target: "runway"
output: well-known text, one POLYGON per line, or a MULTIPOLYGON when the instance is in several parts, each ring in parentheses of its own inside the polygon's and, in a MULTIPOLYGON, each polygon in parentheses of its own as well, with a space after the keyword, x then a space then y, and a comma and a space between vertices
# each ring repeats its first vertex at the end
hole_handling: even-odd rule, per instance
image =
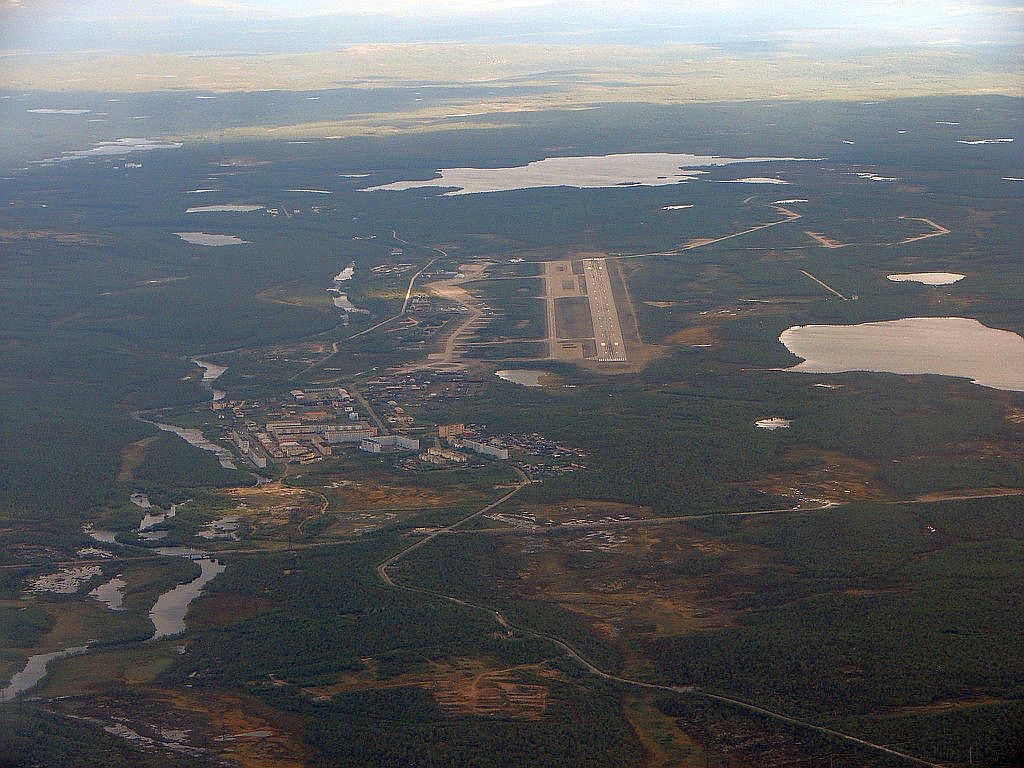
POLYGON ((602 258, 582 259, 595 337, 597 359, 602 362, 627 362, 626 352, 620 322, 613 295, 611 281, 606 260, 602 258))

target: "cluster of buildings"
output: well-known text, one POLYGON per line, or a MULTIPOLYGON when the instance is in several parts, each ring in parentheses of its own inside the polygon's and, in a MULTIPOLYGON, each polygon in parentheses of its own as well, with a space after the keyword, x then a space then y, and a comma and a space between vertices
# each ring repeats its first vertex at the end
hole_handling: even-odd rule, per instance
POLYGON ((376 454, 403 451, 415 451, 420 448, 420 440, 402 435, 382 435, 384 436, 368 437, 360 441, 359 449, 366 452, 376 454))
POLYGON ((379 432, 377 427, 361 415, 348 391, 341 387, 321 386, 292 390, 285 401, 250 401, 242 403, 227 401, 220 407, 230 409, 241 423, 234 424, 228 436, 243 456, 257 468, 265 468, 271 463, 311 463, 330 456, 334 447, 341 445, 361 445, 364 440, 376 437, 379 432))
POLYGON ((432 446, 427 448, 425 452, 419 454, 419 460, 433 465, 464 464, 468 463, 469 459, 465 454, 440 446, 432 446))
POLYGON ((435 314, 444 315, 467 314, 471 311, 468 308, 445 299, 440 299, 433 296, 422 294, 416 294, 411 298, 410 305, 410 310, 415 314, 435 314))
POLYGON ((487 425, 481 424, 465 425, 462 441, 475 451, 477 446, 484 448, 479 452, 494 456, 498 450, 506 456, 512 451, 523 457, 535 457, 520 462, 520 466, 532 477, 537 478, 566 474, 584 469, 588 454, 584 450, 562 444, 539 433, 510 434, 491 435, 487 425))
POLYGON ((372 455, 401 455, 397 464, 413 472, 426 466, 462 466, 482 460, 509 460, 514 453, 527 462, 524 467, 532 476, 541 477, 583 469, 586 454, 537 433, 523 434, 492 434, 486 424, 442 424, 435 429, 433 424, 417 423, 411 413, 416 407, 439 401, 482 395, 489 382, 461 367, 444 368, 388 373, 360 382, 358 393, 337 385, 313 385, 291 390, 286 396, 269 400, 217 401, 214 406, 225 421, 224 432, 246 461, 260 470, 274 464, 305 464, 321 461, 341 449, 356 449, 372 455))
POLYGON ((483 439, 473 439, 476 435, 463 424, 454 424, 442 425, 438 426, 438 440, 454 450, 446 450, 449 454, 459 450, 471 451, 478 454, 507 461, 510 457, 509 449, 498 441, 494 441, 483 439))
POLYGON ((412 372, 388 374, 363 381, 360 385, 360 390, 376 411, 394 428, 407 428, 413 423, 406 410, 411 407, 416 407, 433 402, 457 400, 465 397, 483 395, 489 380, 472 376, 467 370, 461 368, 443 369, 424 369, 412 372))

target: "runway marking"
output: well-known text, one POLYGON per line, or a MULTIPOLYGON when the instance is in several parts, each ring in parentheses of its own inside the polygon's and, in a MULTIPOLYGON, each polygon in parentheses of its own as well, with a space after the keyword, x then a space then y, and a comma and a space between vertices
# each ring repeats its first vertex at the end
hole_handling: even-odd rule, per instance
POLYGON ((602 362, 627 362, 625 346, 613 293, 607 262, 605 258, 589 258, 582 260, 594 330, 597 359, 602 362))

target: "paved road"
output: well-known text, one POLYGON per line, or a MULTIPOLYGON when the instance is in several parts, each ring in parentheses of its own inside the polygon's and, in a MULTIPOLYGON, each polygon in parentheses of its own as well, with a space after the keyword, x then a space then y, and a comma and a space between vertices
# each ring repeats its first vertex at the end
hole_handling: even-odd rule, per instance
MULTIPOLYGON (((396 314, 385 319, 369 327, 348 336, 346 340, 351 340, 362 336, 380 328, 402 317, 406 314, 413 291, 415 282, 419 276, 437 261, 437 256, 426 263, 416 272, 410 278, 401 310, 396 314)), ((295 380, 303 377, 324 365, 340 351, 338 343, 336 341, 332 346, 332 352, 311 365, 290 377, 289 380, 295 380)), ((446 258, 449 254, 445 251, 431 246, 421 246, 435 252, 446 258)), ((392 229, 392 236, 398 242, 408 245, 411 243, 399 237, 396 231, 392 229)))
MULTIPOLYGON (((348 340, 355 339, 371 332, 402 317, 406 314, 416 280, 422 273, 436 262, 436 257, 428 262, 412 275, 409 282, 401 310, 396 314, 378 323, 349 336, 348 340)), ((429 248, 438 252, 447 258, 447 253, 434 248, 429 248)))
MULTIPOLYGON (((842 742, 902 760, 909 764, 937 768, 944 766, 822 726, 761 707, 726 694, 691 686, 667 686, 616 675, 600 668, 569 643, 555 636, 514 625, 504 614, 492 607, 421 587, 396 582, 388 570, 409 554, 423 547, 441 535, 453 532, 464 524, 483 515, 504 503, 530 484, 530 480, 518 467, 512 466, 524 480, 512 490, 479 510, 445 527, 435 531, 388 558, 377 566, 377 576, 389 587, 430 596, 444 601, 484 612, 489 615, 508 633, 514 632, 547 640, 583 666, 587 671, 603 679, 631 687, 697 697, 720 702, 772 720, 821 734, 842 742)), ((764 514, 769 511, 760 511, 747 514, 764 514)))
POLYGON ((850 299, 829 285, 812 274, 804 270, 798 270, 804 275, 828 291, 845 301, 851 300, 850 299))
MULTIPOLYGON (((417 591, 424 591, 417 588, 396 584, 388 573, 390 567, 414 551, 422 547, 439 536, 453 531, 462 525, 485 514, 503 503, 526 487, 532 482, 523 472, 513 465, 513 469, 520 475, 522 481, 510 491, 498 499, 479 510, 443 528, 438 529, 390 557, 378 565, 376 570, 379 578, 389 586, 396 588, 417 591)), ((443 596, 452 601, 464 604, 461 601, 443 596)))
POLYGON ((353 384, 349 383, 347 386, 349 391, 357 402, 365 408, 371 420, 377 428, 380 435, 388 435, 390 431, 387 426, 380 417, 369 402, 353 384))

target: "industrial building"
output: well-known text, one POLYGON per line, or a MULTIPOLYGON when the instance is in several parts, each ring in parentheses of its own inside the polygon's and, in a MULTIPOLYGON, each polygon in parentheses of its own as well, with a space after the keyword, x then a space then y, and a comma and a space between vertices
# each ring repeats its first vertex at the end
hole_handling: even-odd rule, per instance
POLYGON ((363 451, 376 454, 406 450, 412 451, 419 450, 420 444, 418 439, 408 437, 400 435, 386 435, 384 436, 368 437, 360 442, 359 448, 363 451))
POLYGON ((468 462, 468 457, 463 454, 453 450, 435 446, 430 446, 425 452, 420 454, 418 458, 424 462, 438 465, 442 465, 450 463, 463 464, 468 462))
POLYGON ((344 443, 355 443, 377 434, 378 430, 373 426, 365 422, 354 422, 338 424, 319 421, 307 423, 292 421, 276 421, 267 423, 266 430, 278 440, 289 438, 293 439, 318 437, 331 444, 344 443))
POLYGON ((507 460, 510 455, 508 449, 497 446, 490 443, 486 443, 473 440, 466 439, 461 441, 465 448, 473 451, 479 454, 485 455, 500 459, 507 460))
POLYGON ((231 441, 235 443, 241 453, 258 468, 262 469, 267 467, 268 463, 268 458, 261 444, 247 433, 231 432, 230 437, 231 441))

